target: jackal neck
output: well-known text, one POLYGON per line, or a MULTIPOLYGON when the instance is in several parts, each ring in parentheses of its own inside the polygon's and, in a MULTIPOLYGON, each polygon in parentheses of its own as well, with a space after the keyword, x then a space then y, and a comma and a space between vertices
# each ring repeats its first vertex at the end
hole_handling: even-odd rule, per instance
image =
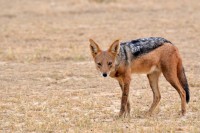
POLYGON ((127 46, 123 45, 120 45, 120 49, 119 53, 118 53, 116 58, 115 61, 115 71, 118 71, 116 70, 120 67, 119 66, 123 64, 124 65, 128 64, 129 62, 129 55, 128 57, 129 52, 128 54, 129 50, 126 48, 125 47, 127 46))

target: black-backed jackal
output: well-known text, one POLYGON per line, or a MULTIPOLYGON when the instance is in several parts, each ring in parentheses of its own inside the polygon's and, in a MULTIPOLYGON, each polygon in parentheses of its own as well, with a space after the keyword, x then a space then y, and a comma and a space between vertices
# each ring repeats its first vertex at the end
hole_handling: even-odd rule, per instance
POLYGON ((146 73, 150 84, 150 86, 153 92, 153 102, 148 112, 150 116, 158 104, 161 98, 158 83, 159 77, 162 72, 168 82, 176 89, 180 96, 181 100, 181 107, 182 115, 186 114, 186 102, 188 103, 190 98, 189 93, 189 89, 182 62, 180 55, 177 48, 169 41, 163 38, 159 37, 150 37, 148 38, 143 38, 126 42, 120 43, 119 40, 114 41, 111 45, 108 50, 104 51, 101 50, 97 43, 90 39, 90 47, 93 58, 96 65, 97 70, 100 71, 102 76, 105 77, 109 76, 117 79, 121 88, 122 92, 121 107, 120 111, 119 116, 125 116, 130 114, 130 103, 128 98, 129 96, 129 88, 131 80, 131 73, 146 73))

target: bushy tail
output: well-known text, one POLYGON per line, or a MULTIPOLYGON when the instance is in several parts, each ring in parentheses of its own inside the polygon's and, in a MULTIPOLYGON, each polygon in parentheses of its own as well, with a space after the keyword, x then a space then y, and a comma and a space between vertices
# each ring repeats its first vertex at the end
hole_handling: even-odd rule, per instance
POLYGON ((178 77, 180 82, 186 93, 186 102, 188 103, 190 99, 190 93, 188 84, 184 69, 182 65, 182 64, 181 60, 178 65, 178 77))

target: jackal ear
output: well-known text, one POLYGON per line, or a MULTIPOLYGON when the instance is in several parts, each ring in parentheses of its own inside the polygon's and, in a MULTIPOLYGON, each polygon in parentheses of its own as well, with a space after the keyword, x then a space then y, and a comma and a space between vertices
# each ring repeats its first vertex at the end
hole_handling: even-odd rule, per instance
POLYGON ((113 42, 108 51, 112 52, 114 54, 118 54, 120 49, 120 40, 117 40, 113 42))
POLYGON ((101 50, 96 42, 91 39, 89 39, 91 52, 94 58, 97 54, 101 51, 101 50))

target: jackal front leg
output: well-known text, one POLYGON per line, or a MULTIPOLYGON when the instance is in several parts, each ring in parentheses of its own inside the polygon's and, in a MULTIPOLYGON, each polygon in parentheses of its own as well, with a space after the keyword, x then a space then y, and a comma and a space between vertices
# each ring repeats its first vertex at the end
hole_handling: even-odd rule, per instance
MULTIPOLYGON (((130 116, 130 102, 128 97, 127 102, 127 104, 125 108, 125 116, 130 116)), ((122 95, 124 91, 124 83, 122 79, 118 79, 119 84, 122 91, 122 95)), ((122 96, 123 98, 123 95, 122 96)))
POLYGON ((128 100, 129 92, 130 81, 130 77, 126 77, 124 80, 124 84, 123 89, 121 101, 121 107, 119 115, 119 117, 122 117, 123 115, 125 118, 127 113, 129 116, 130 110, 130 104, 128 100))

